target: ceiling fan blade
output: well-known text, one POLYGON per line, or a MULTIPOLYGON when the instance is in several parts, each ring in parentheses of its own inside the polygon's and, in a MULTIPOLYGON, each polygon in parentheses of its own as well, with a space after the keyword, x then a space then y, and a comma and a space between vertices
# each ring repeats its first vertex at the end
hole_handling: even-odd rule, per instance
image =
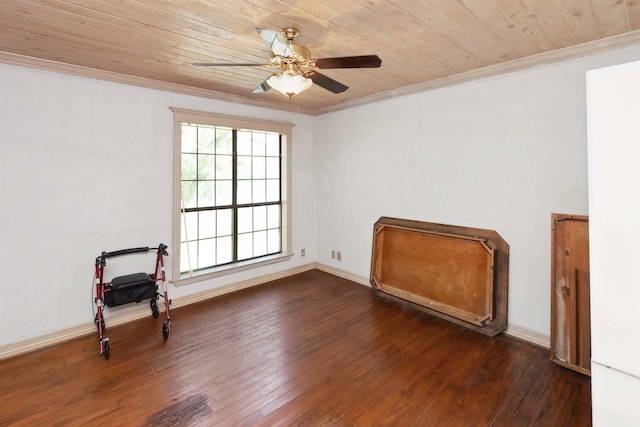
POLYGON ((254 63, 194 63, 191 65, 198 66, 212 66, 216 67, 233 66, 263 66, 266 64, 254 63))
POLYGON ((277 31, 269 29, 260 28, 256 28, 256 31, 267 44, 271 50, 275 55, 282 56, 291 56, 291 51, 287 42, 283 37, 281 33, 277 31))
POLYGON ((315 60, 317 67, 321 69, 350 68, 377 68, 381 66, 381 59, 376 55, 365 55, 361 56, 338 57, 332 58, 321 58, 315 60))
POLYGON ((348 86, 345 85, 320 73, 315 72, 308 77, 315 83, 315 84, 333 93, 341 93, 347 90, 348 86))
POLYGON ((262 93, 266 92, 271 89, 271 86, 268 84, 266 80, 265 80, 257 87, 251 92, 254 93, 262 93))

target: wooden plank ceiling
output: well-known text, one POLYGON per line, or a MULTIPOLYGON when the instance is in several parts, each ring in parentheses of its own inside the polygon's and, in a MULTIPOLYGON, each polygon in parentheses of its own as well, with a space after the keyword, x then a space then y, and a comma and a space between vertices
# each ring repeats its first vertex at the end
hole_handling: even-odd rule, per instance
POLYGON ((311 114, 320 113, 451 82, 458 76, 483 75, 476 70, 510 70, 510 64, 533 65, 567 57, 572 51, 581 56, 607 46, 627 45, 640 41, 640 2, 636 0, 230 0, 1 0, 0 5, 0 61, 54 69, 89 76, 311 114), (310 49, 314 58, 375 54, 382 58, 382 67, 377 69, 347 69, 325 70, 324 74, 350 87, 345 93, 335 94, 316 86, 290 99, 273 90, 263 94, 250 93, 274 71, 260 67, 228 67, 208 68, 192 66, 193 62, 268 63, 269 49, 255 31, 256 27, 278 30, 289 26, 301 30, 297 42, 310 49))

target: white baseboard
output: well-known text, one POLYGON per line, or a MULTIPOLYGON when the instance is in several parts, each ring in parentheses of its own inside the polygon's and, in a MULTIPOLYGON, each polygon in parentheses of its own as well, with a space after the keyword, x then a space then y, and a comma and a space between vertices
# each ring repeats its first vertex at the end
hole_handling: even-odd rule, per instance
POLYGON ((328 265, 315 262, 315 268, 328 273, 360 284, 365 286, 372 287, 368 278, 357 275, 332 267, 328 265))
MULTIPOLYGON (((273 273, 221 287, 189 295, 172 300, 171 308, 178 308, 219 296, 290 276, 314 269, 317 269, 368 287, 372 287, 368 278, 350 273, 321 263, 316 262, 273 273)), ((0 360, 20 355, 97 332, 95 326, 93 322, 0 347, 0 360)), ((517 326, 509 326, 504 334, 527 341, 544 348, 550 349, 550 337, 517 326)), ((148 316, 149 310, 145 307, 140 307, 140 309, 132 310, 120 315, 108 318, 110 328, 128 323, 148 316)), ((162 303, 158 306, 162 310, 162 303)))
POLYGON ((504 333, 507 335, 526 341, 543 348, 550 349, 550 337, 527 329, 515 326, 508 326, 506 331, 504 333))
MULTIPOLYGON (((507 330, 503 333, 510 336, 526 341, 543 348, 550 349, 550 337, 527 329, 515 326, 508 326, 507 330)), ((316 263, 315 265, 317 269, 339 277, 341 277, 366 286, 371 287, 371 284, 368 278, 352 274, 328 265, 320 263, 316 263)))
MULTIPOLYGON (((96 326, 92 322, 30 339, 0 347, 0 360, 6 359, 54 345, 91 334, 97 334, 96 326)), ((176 308, 203 301, 211 298, 258 285, 314 269, 315 263, 308 264, 250 279, 225 286, 174 299, 172 299, 171 307, 176 308)), ((141 307, 123 314, 109 317, 108 322, 109 329, 124 324, 149 316, 149 307, 141 307)), ((161 298, 159 305, 161 313, 164 306, 161 298)))
POLYGON ((310 263, 304 265, 250 279, 224 286, 185 296, 172 301, 171 307, 175 308, 184 306, 203 301, 208 299, 255 286, 311 270, 315 268, 315 263, 310 263))

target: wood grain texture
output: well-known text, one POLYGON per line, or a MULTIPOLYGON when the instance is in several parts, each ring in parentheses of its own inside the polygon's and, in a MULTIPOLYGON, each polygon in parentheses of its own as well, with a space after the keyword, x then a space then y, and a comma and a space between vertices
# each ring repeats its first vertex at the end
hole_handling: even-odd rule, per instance
POLYGON ((0 52, 11 54, 14 61, 32 64, 27 58, 37 58, 52 66, 56 63, 76 66, 78 70, 95 70, 134 78, 135 82, 149 81, 194 88, 207 97, 220 93, 258 104, 268 102, 286 109, 313 111, 481 69, 640 30, 639 2, 632 0, 501 0, 489 1, 467 0, 354 0, 350 1, 320 0, 304 2, 289 0, 195 0, 187 2, 164 0, 137 0, 114 2, 99 0, 3 0, 0 4, 0 52), (277 30, 292 26, 302 31, 297 43, 309 47, 314 58, 377 54, 384 60, 381 69, 332 70, 326 75, 350 87, 348 91, 336 95, 315 86, 307 92, 289 99, 273 90, 256 96, 250 92, 270 75, 270 70, 259 67, 196 67, 190 64, 200 62, 267 63, 270 51, 253 29, 259 27, 277 30))
POLYGON ((402 228, 383 225, 377 229, 374 239, 375 252, 373 269, 376 273, 373 278, 381 290, 410 300, 450 314, 481 326, 483 321, 493 317, 493 251, 480 241, 463 237, 421 232, 402 228))
POLYGON ((551 295, 551 360, 562 365, 586 374, 590 374, 591 358, 589 262, 589 225, 587 216, 559 214, 552 214, 552 253, 551 268, 552 272, 551 295))
POLYGON ((90 336, 0 362, 0 425, 25 426, 41 425, 182 426, 470 426, 591 426, 590 387, 587 377, 549 362, 547 350, 502 335, 492 338, 409 307, 376 297, 371 289, 314 269, 285 279, 173 310, 172 337, 163 341, 158 320, 148 318, 109 330, 113 352, 108 362, 98 354, 96 337, 90 336))
POLYGON ((408 302, 421 309, 490 336, 496 335, 504 331, 507 325, 509 246, 496 231, 476 228, 387 217, 382 217, 374 224, 370 283, 382 296, 408 302))

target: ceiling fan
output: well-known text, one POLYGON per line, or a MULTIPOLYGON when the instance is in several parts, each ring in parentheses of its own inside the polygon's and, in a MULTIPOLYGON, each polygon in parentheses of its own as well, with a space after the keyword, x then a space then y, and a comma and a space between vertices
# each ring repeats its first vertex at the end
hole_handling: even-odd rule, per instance
POLYGON ((268 64, 248 63, 196 63, 192 65, 217 67, 226 66, 259 66, 278 70, 254 89, 252 93, 263 93, 273 88, 290 97, 310 88, 313 83, 333 93, 342 93, 349 87, 318 72, 317 70, 345 68, 377 68, 381 66, 381 59, 376 55, 369 55, 313 59, 309 49, 294 42, 300 31, 294 28, 284 28, 280 32, 269 29, 256 28, 257 32, 270 48, 270 59, 268 64))

